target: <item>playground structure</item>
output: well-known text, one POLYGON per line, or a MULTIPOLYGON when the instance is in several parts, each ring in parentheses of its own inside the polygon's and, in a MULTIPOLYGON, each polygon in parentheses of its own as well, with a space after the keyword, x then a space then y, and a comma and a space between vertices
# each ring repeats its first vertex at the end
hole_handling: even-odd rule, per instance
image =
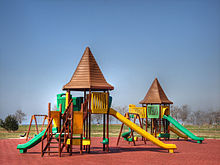
MULTIPOLYGON (((51 111, 51 104, 48 102, 48 115, 45 115, 48 121, 47 128, 43 130, 37 135, 26 143, 24 144, 19 144, 17 147, 21 153, 25 153, 29 149, 35 146, 36 144, 41 143, 41 157, 46 153, 49 155, 52 153, 57 153, 61 157, 65 147, 65 150, 72 155, 73 146, 79 146, 79 151, 81 155, 83 151, 90 153, 91 139, 91 116, 97 114, 103 114, 103 141, 101 142, 103 145, 103 151, 109 151, 109 115, 113 116, 131 129, 131 133, 134 131, 142 136, 144 141, 148 140, 160 147, 168 150, 169 153, 173 153, 176 148, 176 144, 166 144, 156 138, 159 134, 160 138, 169 138, 165 135, 169 133, 169 122, 174 123, 169 115, 169 107, 165 104, 170 104, 172 102, 161 102, 159 106, 154 103, 148 103, 145 98, 141 103, 144 106, 139 108, 132 105, 128 116, 123 116, 118 112, 111 108, 112 98, 108 92, 114 89, 114 87, 107 83, 93 55, 88 47, 87 47, 71 79, 63 88, 67 93, 57 94, 57 111, 51 111), (146 120, 148 115, 155 116, 151 118, 152 120, 152 126, 151 133, 147 132, 147 126, 145 131, 141 121, 145 116, 146 120), (161 126, 157 127, 155 123, 157 119, 166 121, 164 125, 164 136, 161 132, 161 126), (70 93, 74 91, 79 91, 83 92, 83 97, 72 97, 70 93), (134 123, 129 119, 129 115, 134 115, 134 123), (142 111, 139 115, 135 111, 135 108, 142 111), (140 127, 135 124, 135 120, 139 120, 140 127), (144 113, 147 108, 147 111, 144 115, 144 113)), ((132 134, 131 138, 134 142, 134 137, 132 134)), ((31 127, 32 120, 30 124, 31 127)))
MULTIPOLYGON (((145 118, 145 130, 148 131, 148 127, 147 122, 149 118, 150 120, 150 130, 152 136, 160 138, 160 141, 162 137, 165 141, 170 139, 170 131, 171 131, 181 138, 184 138, 184 140, 188 140, 188 136, 192 139, 197 141, 197 143, 201 143, 205 139, 196 136, 188 130, 185 128, 174 119, 170 116, 170 104, 172 104, 172 102, 168 99, 159 82, 156 78, 149 89, 146 95, 142 101, 140 101, 140 104, 142 104, 142 107, 137 107, 134 105, 130 104, 129 107, 129 113, 131 113, 139 115, 142 120, 141 119, 140 126, 142 121, 142 124, 145 118), (175 125, 174 126, 174 127, 170 125, 171 124, 175 125)), ((132 130, 125 134, 121 134, 123 135, 130 136, 133 131, 132 130)), ((120 136, 121 132, 121 130, 119 134, 120 136)))

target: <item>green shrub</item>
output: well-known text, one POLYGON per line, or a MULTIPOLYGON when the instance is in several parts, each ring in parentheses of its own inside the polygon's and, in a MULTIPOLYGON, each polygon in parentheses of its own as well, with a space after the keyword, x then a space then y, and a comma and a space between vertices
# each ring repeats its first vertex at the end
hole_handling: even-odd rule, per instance
POLYGON ((19 127, 18 122, 15 116, 13 115, 8 115, 5 119, 5 121, 1 120, 0 121, 0 126, 4 128, 8 131, 14 131, 18 130, 19 127))

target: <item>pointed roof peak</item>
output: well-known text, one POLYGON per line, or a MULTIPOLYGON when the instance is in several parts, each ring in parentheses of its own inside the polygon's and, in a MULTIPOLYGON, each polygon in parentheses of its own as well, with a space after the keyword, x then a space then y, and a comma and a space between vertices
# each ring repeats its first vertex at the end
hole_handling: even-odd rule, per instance
POLYGON ((172 102, 168 99, 159 82, 157 78, 156 77, 152 84, 143 100, 139 102, 141 103, 139 104, 173 104, 173 102, 172 102))
POLYGON ((112 90, 115 88, 114 87, 107 83, 107 82, 104 77, 89 47, 86 47, 86 48, 80 61, 70 81, 65 85, 64 84, 63 90, 76 90, 80 91, 92 89, 90 90, 112 90))

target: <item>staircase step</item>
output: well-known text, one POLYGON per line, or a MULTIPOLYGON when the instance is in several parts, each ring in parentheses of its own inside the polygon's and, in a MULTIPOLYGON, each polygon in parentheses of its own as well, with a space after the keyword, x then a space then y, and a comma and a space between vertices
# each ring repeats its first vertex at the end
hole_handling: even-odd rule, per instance
POLYGON ((44 151, 44 153, 58 153, 58 151, 44 151))
POLYGON ((48 146, 48 148, 58 148, 60 147, 54 146, 48 146))

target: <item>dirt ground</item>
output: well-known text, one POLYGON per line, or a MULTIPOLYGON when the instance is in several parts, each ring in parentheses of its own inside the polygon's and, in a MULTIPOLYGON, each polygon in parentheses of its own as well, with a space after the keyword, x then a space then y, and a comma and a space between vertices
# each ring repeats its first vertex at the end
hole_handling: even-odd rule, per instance
POLYGON ((22 139, 4 139, 0 140, 0 164, 5 165, 5 164, 12 165, 38 165, 43 164, 47 165, 52 164, 54 165, 59 164, 83 164, 104 164, 109 165, 114 164, 133 164, 137 165, 146 164, 153 164, 157 165, 161 164, 178 165, 182 164, 187 165, 187 164, 194 165, 192 164, 205 165, 220 164, 220 140, 205 140, 203 144, 198 144, 192 141, 180 141, 174 140, 164 143, 171 143, 176 144, 177 148, 173 154, 168 153, 166 150, 160 148, 148 141, 146 146, 143 141, 138 141, 135 146, 129 144, 123 140, 120 141, 119 147, 116 146, 116 142, 117 138, 110 138, 110 152, 108 153, 103 152, 102 149, 101 138, 92 138, 91 154, 84 153, 83 156, 79 154, 78 146, 74 148, 74 152, 72 156, 67 153, 63 153, 61 158, 57 156, 57 153, 52 154, 49 157, 46 153, 42 159, 40 152, 41 143, 31 149, 29 149, 27 153, 21 155, 16 148, 17 144, 23 143, 26 141, 22 139))

